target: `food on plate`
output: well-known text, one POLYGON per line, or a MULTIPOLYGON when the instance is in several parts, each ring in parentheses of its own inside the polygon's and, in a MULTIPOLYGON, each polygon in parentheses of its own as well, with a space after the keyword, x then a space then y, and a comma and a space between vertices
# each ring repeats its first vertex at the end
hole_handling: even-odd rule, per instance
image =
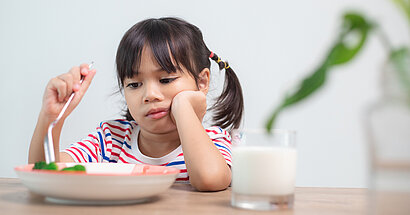
POLYGON ((80 165, 76 165, 72 167, 67 167, 62 169, 61 171, 83 171, 85 172, 86 170, 84 166, 80 165))
POLYGON ((41 170, 39 169, 44 170, 58 170, 58 167, 55 162, 52 162, 48 164, 44 161, 38 161, 40 162, 36 162, 33 168, 34 171, 34 169, 41 170))
MULTIPOLYGON (((57 164, 54 162, 52 162, 48 164, 44 161, 38 161, 40 162, 36 162, 33 168, 33 170, 50 170, 59 171, 58 168, 57 164)), ((84 166, 80 165, 76 165, 72 167, 67 167, 60 170, 61 171, 72 171, 85 172, 86 170, 84 166)))

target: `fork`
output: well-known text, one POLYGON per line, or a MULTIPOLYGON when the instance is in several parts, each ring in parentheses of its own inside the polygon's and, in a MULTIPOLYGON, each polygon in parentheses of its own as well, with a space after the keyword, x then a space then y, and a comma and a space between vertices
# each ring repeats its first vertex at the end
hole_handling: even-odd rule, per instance
MULTIPOLYGON (((54 147, 52 135, 52 130, 61 118, 65 112, 67 108, 71 102, 75 94, 75 92, 73 92, 70 96, 68 100, 55 120, 50 124, 48 128, 48 132, 44 139, 44 143, 45 159, 47 164, 55 161, 54 147)), ((91 70, 94 64, 94 62, 91 62, 90 66, 89 64, 89 70, 91 70)), ((84 78, 84 76, 83 76, 80 81, 80 85, 83 82, 84 78)))

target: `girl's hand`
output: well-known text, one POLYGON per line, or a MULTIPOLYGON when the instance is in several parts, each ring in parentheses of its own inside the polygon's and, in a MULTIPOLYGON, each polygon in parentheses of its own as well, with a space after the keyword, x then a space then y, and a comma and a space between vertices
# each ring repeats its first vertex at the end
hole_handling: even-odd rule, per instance
POLYGON ((62 118, 65 119, 74 109, 78 105, 88 88, 96 72, 95 68, 94 70, 89 70, 89 64, 82 64, 79 66, 73 67, 69 72, 58 76, 50 80, 46 87, 46 89, 43 98, 43 103, 41 111, 41 115, 46 118, 49 123, 55 120, 65 104, 73 92, 75 92, 75 95, 73 99, 62 118), (85 76, 81 85, 80 82, 82 76, 85 76))
POLYGON ((176 95, 173 99, 171 107, 171 117, 176 126, 182 148, 184 154, 185 162, 191 185, 200 191, 216 191, 224 189, 228 187, 231 181, 231 171, 224 157, 215 145, 210 137, 207 133, 202 124, 202 120, 206 111, 206 95, 201 91, 182 91, 176 95))
POLYGON ((206 95, 201 91, 183 91, 179 93, 173 98, 173 99, 171 107, 171 118, 174 123, 175 123, 175 117, 176 119, 181 112, 182 114, 185 112, 186 108, 193 108, 198 118, 201 122, 206 112, 207 105, 206 102, 206 95))

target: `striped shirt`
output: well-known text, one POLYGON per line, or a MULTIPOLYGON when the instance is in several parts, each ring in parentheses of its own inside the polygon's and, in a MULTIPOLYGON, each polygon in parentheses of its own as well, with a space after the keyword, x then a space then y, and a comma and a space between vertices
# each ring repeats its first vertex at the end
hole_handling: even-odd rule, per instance
MULTIPOLYGON (((67 146, 69 147, 62 151, 68 153, 77 163, 95 162, 104 163, 102 162, 125 163, 142 164, 166 166, 171 166, 179 169, 180 172, 176 180, 182 182, 188 182, 189 178, 181 145, 165 156, 158 158, 149 157, 141 153, 138 147, 138 134, 140 130, 138 124, 134 121, 130 121, 118 119, 116 120, 104 121, 96 128, 96 132, 90 134, 82 140, 67 146)), ((231 155, 231 137, 228 132, 216 126, 205 129, 205 130, 218 150, 225 159, 228 165, 232 166, 231 155)))

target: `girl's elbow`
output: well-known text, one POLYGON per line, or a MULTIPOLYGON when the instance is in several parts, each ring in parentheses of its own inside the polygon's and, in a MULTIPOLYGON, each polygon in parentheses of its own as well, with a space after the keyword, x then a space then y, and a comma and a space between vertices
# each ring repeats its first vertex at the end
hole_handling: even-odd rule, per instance
POLYGON ((200 177, 192 179, 190 181, 193 187, 199 191, 219 191, 223 190, 227 188, 231 182, 231 178, 230 173, 228 176, 224 175, 220 176, 208 175, 204 177, 200 177))

